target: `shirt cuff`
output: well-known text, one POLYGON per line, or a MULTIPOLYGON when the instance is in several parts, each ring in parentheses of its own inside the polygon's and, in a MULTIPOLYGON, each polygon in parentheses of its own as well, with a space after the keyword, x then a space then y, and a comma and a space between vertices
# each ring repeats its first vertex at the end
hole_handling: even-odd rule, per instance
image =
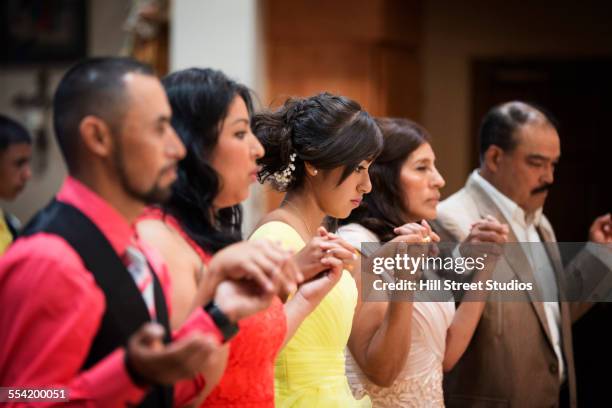
POLYGON ((131 404, 136 405, 140 403, 147 390, 133 383, 125 365, 125 350, 121 347, 110 354, 86 372, 83 379, 90 386, 86 387, 94 394, 89 396, 95 401, 99 401, 101 406, 107 406, 114 405, 118 403, 122 405, 131 404))

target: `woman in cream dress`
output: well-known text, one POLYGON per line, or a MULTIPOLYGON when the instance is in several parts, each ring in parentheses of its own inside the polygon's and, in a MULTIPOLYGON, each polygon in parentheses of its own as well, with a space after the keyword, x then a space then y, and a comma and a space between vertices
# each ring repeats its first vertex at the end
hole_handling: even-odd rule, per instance
MULTIPOLYGON (((436 208, 444 182, 434 165, 435 157, 429 143, 429 136, 421 127, 405 119, 380 119, 378 122, 383 133, 384 149, 370 169, 373 191, 343 224, 337 233, 359 251, 363 242, 381 242, 396 241, 398 236, 405 233, 407 228, 417 222, 429 230, 426 220, 435 219, 436 208)), ((455 310, 454 302, 445 302, 413 302, 411 320, 405 329, 409 333, 407 354, 402 361, 403 365, 393 382, 382 388, 364 367, 359 357, 347 352, 346 369, 351 387, 356 397, 369 395, 375 407, 444 407, 442 386, 443 372, 452 368, 466 349, 482 314, 484 302, 464 302, 455 310)), ((474 242, 491 241, 501 243, 507 240, 508 228, 489 218, 475 224, 467 241, 474 242)), ((382 315, 395 303, 376 302, 378 309, 360 317, 366 319, 382 315)))

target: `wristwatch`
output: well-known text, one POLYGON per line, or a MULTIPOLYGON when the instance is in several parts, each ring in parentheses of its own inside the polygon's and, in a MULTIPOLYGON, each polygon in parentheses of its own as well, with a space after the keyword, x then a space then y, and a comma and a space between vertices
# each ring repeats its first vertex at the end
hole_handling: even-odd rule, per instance
POLYGON ((239 329, 237 324, 233 323, 217 305, 212 300, 203 308, 210 316, 217 327, 221 332, 223 336, 224 343, 228 341, 232 338, 237 334, 239 329))

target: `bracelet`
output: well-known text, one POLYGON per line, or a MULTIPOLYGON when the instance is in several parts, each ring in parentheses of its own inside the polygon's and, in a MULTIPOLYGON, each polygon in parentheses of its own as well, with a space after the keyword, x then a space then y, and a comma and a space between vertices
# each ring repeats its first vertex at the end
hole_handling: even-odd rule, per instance
POLYGON ((231 321, 215 303, 211 300, 204 308, 206 312, 212 319, 215 324, 222 334, 224 343, 228 341, 232 338, 237 334, 239 329, 237 325, 231 321))

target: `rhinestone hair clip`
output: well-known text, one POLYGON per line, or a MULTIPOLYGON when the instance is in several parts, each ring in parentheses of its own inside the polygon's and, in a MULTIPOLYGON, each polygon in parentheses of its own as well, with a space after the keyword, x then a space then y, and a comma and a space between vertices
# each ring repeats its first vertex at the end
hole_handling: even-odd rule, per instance
POLYGON ((295 169, 295 165, 294 163, 297 156, 296 152, 289 155, 289 161, 288 165, 284 167, 284 169, 273 173, 272 177, 279 188, 286 189, 293 179, 292 173, 295 169))

